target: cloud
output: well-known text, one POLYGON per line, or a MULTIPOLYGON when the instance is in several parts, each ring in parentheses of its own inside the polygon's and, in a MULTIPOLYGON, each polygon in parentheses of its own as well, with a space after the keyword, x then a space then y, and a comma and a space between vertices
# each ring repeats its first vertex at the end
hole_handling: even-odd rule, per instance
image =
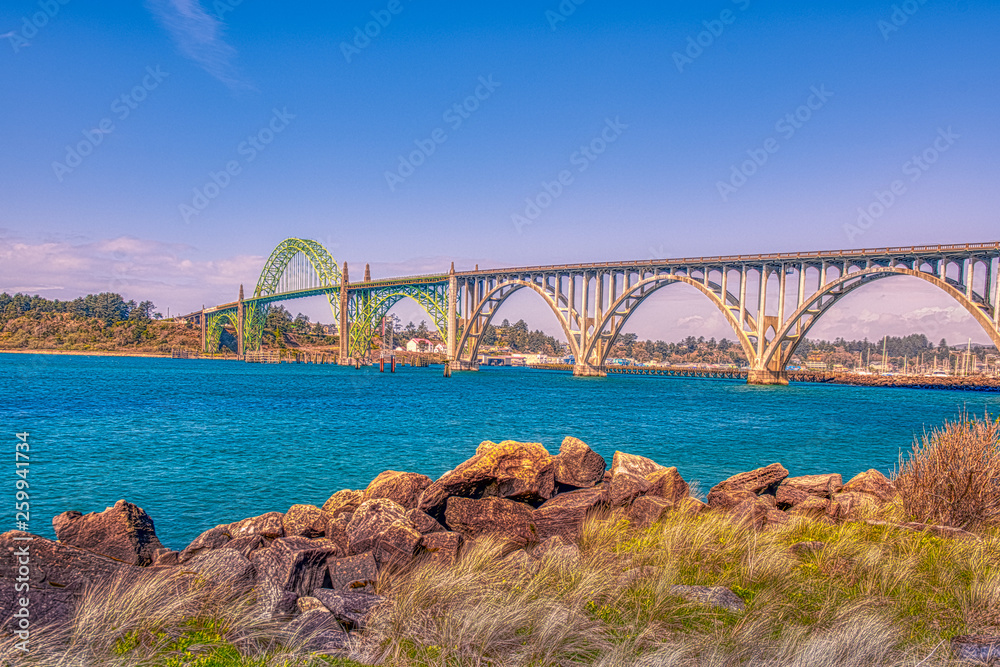
POLYGON ((240 80, 234 63, 238 52, 223 39, 225 24, 217 17, 207 12, 202 8, 199 0, 147 0, 147 6, 159 23, 168 31, 181 54, 197 63, 208 73, 231 88, 253 88, 240 80))
POLYGON ((118 292, 128 299, 151 300, 165 313, 168 306, 172 313, 189 312, 201 307, 234 300, 241 282, 250 293, 266 258, 262 256, 240 256, 211 260, 197 260, 198 249, 191 246, 125 236, 111 239, 26 241, 0 232, 0 291, 11 293, 20 292, 67 300, 90 293, 118 292))

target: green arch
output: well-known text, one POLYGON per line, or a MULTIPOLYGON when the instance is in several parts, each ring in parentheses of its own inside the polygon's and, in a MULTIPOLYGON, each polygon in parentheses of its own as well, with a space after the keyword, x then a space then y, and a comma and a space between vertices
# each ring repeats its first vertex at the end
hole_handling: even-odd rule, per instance
POLYGON ((341 272, 336 261, 318 241, 295 238, 288 238, 281 242, 273 251, 263 267, 254 292, 254 298, 276 294, 279 281, 288 265, 299 252, 307 258, 323 285, 336 286, 341 285, 341 272))

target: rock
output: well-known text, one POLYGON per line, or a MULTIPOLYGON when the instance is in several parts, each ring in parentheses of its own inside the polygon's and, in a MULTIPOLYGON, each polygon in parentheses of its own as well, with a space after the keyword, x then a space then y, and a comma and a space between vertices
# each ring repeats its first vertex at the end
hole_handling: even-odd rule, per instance
POLYGON ((330 588, 337 591, 347 591, 362 588, 372 588, 377 580, 378 567, 374 557, 370 551, 363 554, 341 558, 329 558, 326 562, 330 583, 330 588))
POLYGON ((259 535, 267 539, 275 539, 284 537, 283 520, 283 514, 279 512, 270 512, 259 516, 251 517, 229 524, 229 533, 233 539, 248 535, 259 535))
POLYGON ((312 591, 312 596, 318 599, 330 612, 335 618, 345 624, 350 628, 364 628, 366 617, 377 605, 383 602, 384 598, 361 591, 335 591, 328 589, 317 588, 312 591))
POLYGON ((768 510, 765 520, 765 526, 778 526, 787 524, 791 521, 791 517, 785 512, 776 508, 768 510))
POLYGON ((555 489, 554 472, 554 459, 541 444, 505 441, 484 449, 473 457, 441 477, 424 490, 419 503, 419 508, 436 518, 440 518, 449 497, 477 498, 482 497, 493 497, 538 504, 552 497, 555 489))
POLYGON ((180 553, 179 562, 183 563, 204 551, 215 549, 224 545, 230 541, 232 537, 229 531, 229 525, 219 525, 202 533, 180 553))
POLYGON ((745 500, 738 505, 729 510, 729 515, 739 522, 747 524, 755 530, 760 530, 767 524, 769 513, 773 510, 767 502, 756 497, 752 497, 745 500))
POLYGON ((554 563, 562 567, 575 567, 580 563, 581 555, 579 547, 574 543, 567 540, 561 536, 553 536, 541 542, 532 549, 531 555, 542 563, 549 562, 554 563))
POLYGON ((328 613, 329 611, 318 598, 310 596, 306 596, 297 598, 296 607, 300 613, 304 614, 310 611, 318 609, 328 613))
POLYGON ((1000 664, 1000 635, 960 635, 952 638, 951 643, 952 651, 955 657, 962 660, 977 661, 984 664, 1000 664))
POLYGON ((549 500, 533 511, 533 519, 538 529, 538 539, 542 540, 555 535, 560 535, 574 541, 580 538, 584 521, 588 512, 601 503, 603 498, 603 490, 599 488, 583 489, 560 494, 549 500))
POLYGON ((85 588, 110 582, 114 579, 137 579, 142 572, 142 568, 83 549, 20 531, 9 531, 0 535, 0 580, 3 590, 9 592, 14 589, 15 577, 23 564, 19 561, 25 557, 25 548, 30 561, 28 579, 29 586, 41 589, 55 588, 76 595, 82 594, 85 588))
POLYGON ((779 463, 775 463, 768 466, 735 475, 714 486, 710 491, 708 497, 708 506, 713 507, 729 508, 746 501, 748 494, 757 495, 775 489, 788 475, 788 471, 779 463))
POLYGON ((676 467, 668 467, 661 470, 657 470, 647 475, 646 479, 651 485, 646 495, 661 497, 675 504, 681 502, 684 498, 688 497, 690 492, 689 485, 683 480, 676 467))
POLYGON ((310 591, 321 586, 328 581, 327 560, 338 555, 339 551, 330 540, 312 540, 301 537, 277 538, 270 547, 255 552, 250 559, 257 571, 256 588, 260 610, 266 617, 278 613, 283 594, 290 593, 299 596, 307 595, 310 591))
POLYGON ((425 475, 407 472, 383 471, 368 486, 364 493, 364 500, 386 498, 393 500, 406 509, 412 509, 417 507, 421 494, 433 481, 425 475))
POLYGON ((776 498, 774 495, 768 494, 763 494, 756 497, 766 503, 772 509, 778 509, 776 498))
POLYGON ((868 494, 851 492, 834 493, 827 515, 836 520, 843 520, 859 518, 877 510, 881 503, 876 497, 868 494))
POLYGON ((724 587, 672 585, 669 590, 671 594, 689 601, 714 606, 733 613, 739 613, 745 611, 745 602, 729 589, 724 587))
POLYGON ((630 503, 637 497, 646 493, 652 488, 652 484, 647 480, 647 476, 655 472, 667 470, 648 458, 616 451, 613 458, 611 468, 611 477, 605 488, 605 503, 614 506, 622 506, 630 503))
POLYGON ((890 480, 880 472, 874 469, 870 469, 855 476, 843 486, 842 492, 866 494, 884 502, 891 500, 895 494, 895 488, 890 480))
POLYGON ((673 508, 673 503, 664 498, 651 496, 644 496, 636 499, 629 509, 628 513, 629 519, 637 528, 642 529, 648 528, 656 522, 669 510, 673 508))
POLYGON ((163 547, 155 533, 153 520, 140 507, 120 499, 113 507, 106 508, 103 512, 83 514, 76 511, 65 512, 55 517, 52 522, 58 540, 63 543, 85 549, 134 565, 145 566, 153 563, 155 551, 163 547))
MULTIPOLYGON (((284 628, 283 635, 287 644, 301 644, 302 649, 311 652, 341 655, 343 650, 348 644, 348 635, 341 627, 331 612, 317 600, 321 606, 304 611, 284 628)), ((301 600, 316 600, 312 596, 299 599, 301 600)))
POLYGON ((541 567, 541 563, 530 555, 523 549, 518 549, 504 557, 499 562, 501 568, 506 569, 513 576, 528 576, 536 574, 541 567))
POLYGON ((463 541, 462 535, 455 532, 433 532, 422 536, 421 546, 428 556, 430 561, 445 566, 451 566, 456 564, 463 541))
MULTIPOLYGON (((37 630, 49 626, 67 625, 72 621, 76 604, 76 598, 71 592, 46 585, 40 586, 30 586, 25 590, 15 592, 13 577, 9 580, 0 578, 0 582, 6 594, 0 596, 0 630, 9 635, 20 628, 20 618, 15 618, 14 614, 21 614, 23 607, 19 603, 22 597, 27 598, 30 627, 30 638, 33 642, 37 630)), ((12 640, 16 643, 22 639, 18 637, 12 640)), ((40 631, 37 636, 44 636, 40 631)))
POLYGON ((536 540, 537 529, 533 519, 533 511, 531 507, 511 500, 492 497, 480 499, 474 499, 459 497, 449 497, 446 504, 445 519, 447 527, 453 531, 461 533, 468 538, 474 538, 486 534, 496 534, 520 546, 524 546, 536 540))
POLYGON ((496 442, 488 440, 483 440, 477 448, 476 455, 482 454, 498 445, 496 442))
POLYGON ((681 500, 677 505, 677 510, 690 515, 697 515, 710 508, 707 504, 696 498, 689 496, 681 500))
POLYGON ((349 540, 348 529, 350 524, 350 520, 353 514, 341 513, 335 516, 333 516, 327 513, 327 522, 325 532, 325 537, 337 544, 343 554, 349 554, 349 540))
POLYGON ((325 535, 328 516, 323 510, 313 505, 301 504, 295 504, 283 515, 282 522, 283 536, 321 537, 325 535))
POLYGON ((412 561, 418 550, 422 536, 405 516, 390 524, 381 534, 376 541, 373 551, 373 555, 380 568, 392 567, 404 567, 412 561))
POLYGON ((405 517, 411 521, 416 529, 423 535, 436 532, 442 532, 446 530, 438 521, 422 510, 416 509, 411 509, 406 512, 405 517))
POLYGON ((804 516, 817 519, 826 515, 829 509, 831 502, 829 499, 816 496, 808 496, 808 497, 792 507, 789 511, 789 515, 804 516))
POLYGON ((254 585, 255 569, 251 561, 234 548, 224 547, 197 555, 183 565, 183 570, 197 573, 201 578, 217 585, 226 584, 237 590, 248 590, 254 585))
POLYGON ((326 502, 322 507, 323 511, 335 516, 343 512, 350 514, 354 512, 365 500, 363 491, 349 490, 345 489, 334 493, 326 502))
POLYGON ((820 541, 803 541, 791 545, 790 549, 796 556, 802 556, 822 551, 825 547, 825 543, 820 541))
POLYGON ((180 552, 174 551, 164 547, 156 550, 154 554, 153 566, 170 567, 177 565, 179 561, 180 552))
POLYGON ((382 498, 364 501, 354 513, 346 530, 348 541, 348 555, 354 555, 366 552, 374 548, 378 539, 389 527, 392 523, 398 520, 405 520, 405 509, 392 499, 382 498))
POLYGON ((590 488, 602 479, 607 466, 605 460, 582 441, 574 437, 566 437, 562 442, 559 453, 555 458, 555 483, 577 488, 590 488))
POLYGON ((266 548, 270 545, 270 541, 259 535, 244 535, 228 542, 222 547, 237 550, 245 557, 249 559, 255 551, 266 548))
POLYGON ((839 492, 843 486, 841 474, 824 474, 789 477, 781 481, 776 490, 776 499, 779 506, 784 509, 797 505, 811 496, 823 498, 832 498, 834 494, 839 492))

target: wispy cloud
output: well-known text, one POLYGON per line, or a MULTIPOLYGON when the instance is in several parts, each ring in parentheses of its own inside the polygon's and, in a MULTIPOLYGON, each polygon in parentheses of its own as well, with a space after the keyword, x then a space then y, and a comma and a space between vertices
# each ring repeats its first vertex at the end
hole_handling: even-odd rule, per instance
POLYGON ((225 23, 216 16, 206 11, 201 5, 200 0, 147 0, 146 5, 161 25, 168 31, 181 54, 199 64, 206 72, 233 89, 248 89, 253 87, 241 79, 234 64, 238 55, 237 51, 224 40, 225 23))

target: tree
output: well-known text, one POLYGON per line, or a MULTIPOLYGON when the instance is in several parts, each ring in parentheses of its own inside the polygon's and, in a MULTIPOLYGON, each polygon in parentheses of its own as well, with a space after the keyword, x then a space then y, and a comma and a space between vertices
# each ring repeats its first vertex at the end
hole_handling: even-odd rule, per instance
POLYGON ((129 316, 130 320, 146 321, 150 320, 152 316, 152 312, 155 307, 151 301, 145 300, 147 301, 141 301, 138 305, 131 309, 129 316))
POLYGON ((325 333, 323 325, 317 321, 314 326, 312 330, 312 334, 317 335, 324 335, 325 333))

